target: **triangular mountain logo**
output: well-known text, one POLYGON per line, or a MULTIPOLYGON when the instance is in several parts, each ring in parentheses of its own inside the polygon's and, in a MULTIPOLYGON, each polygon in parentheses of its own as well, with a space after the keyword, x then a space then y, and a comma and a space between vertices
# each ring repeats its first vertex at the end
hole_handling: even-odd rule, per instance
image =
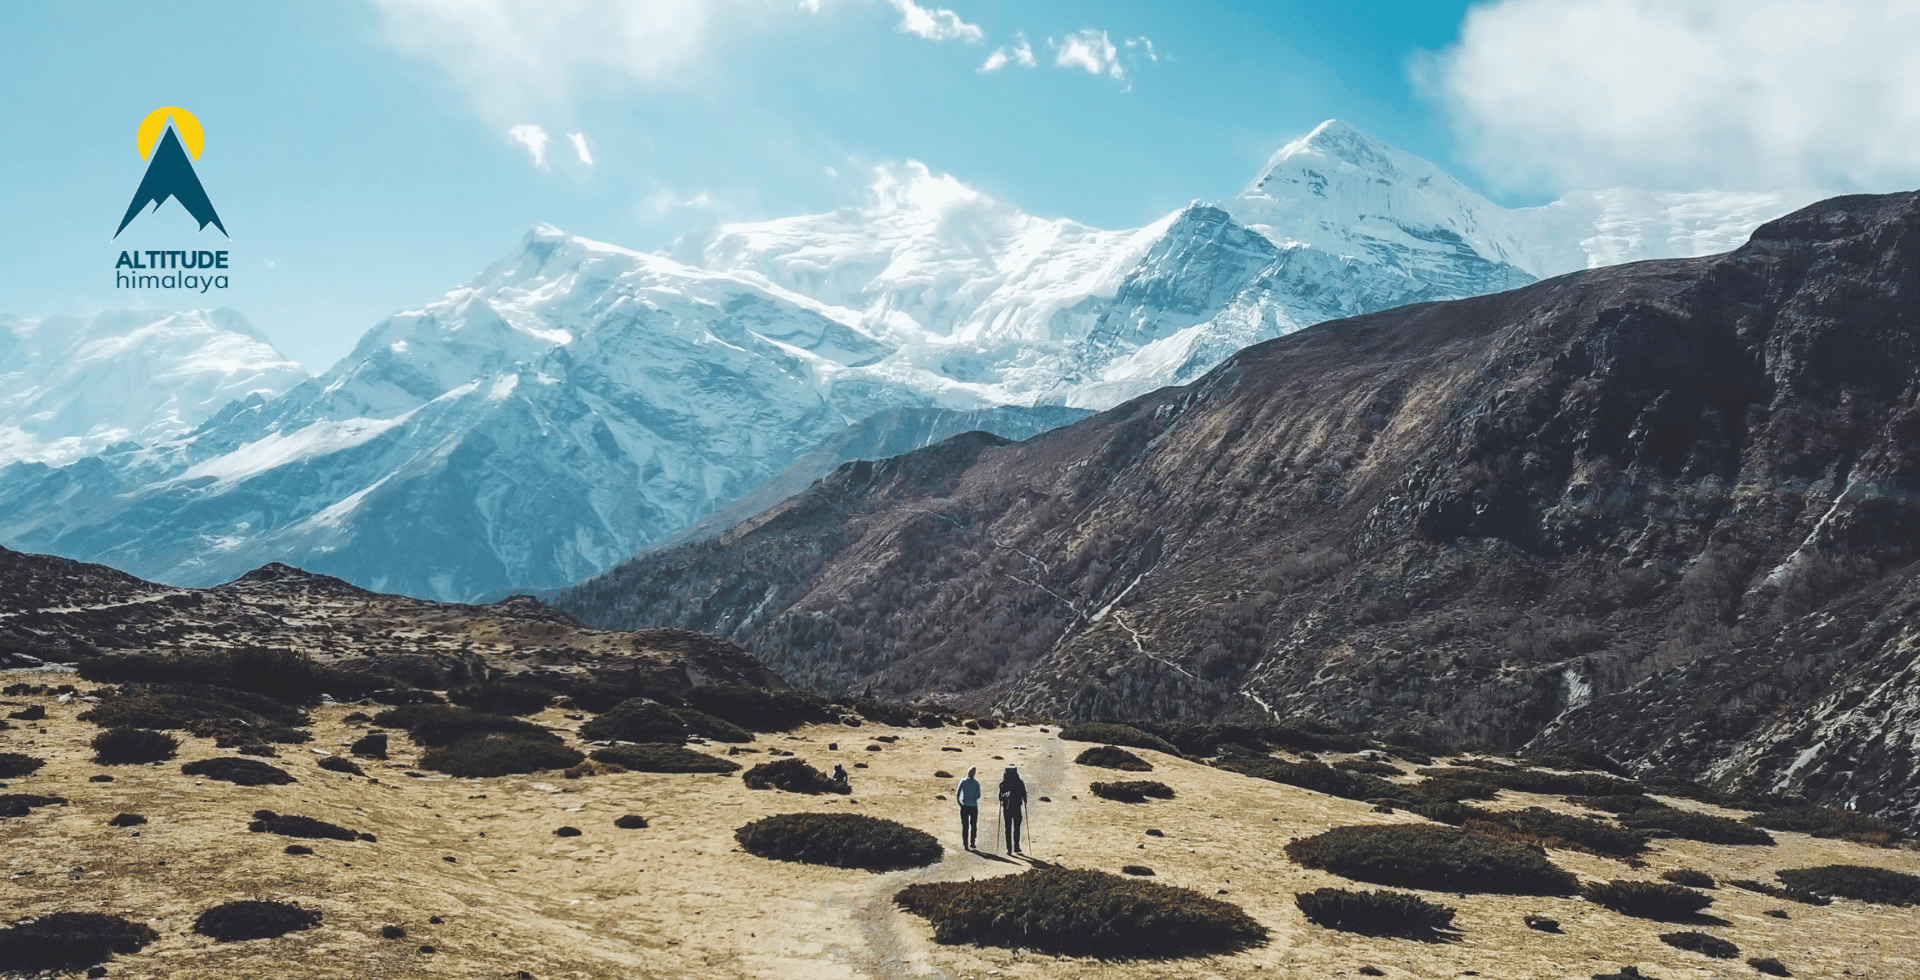
POLYGON ((199 224, 200 231, 211 223, 229 237, 194 169, 192 160, 198 158, 204 145, 204 133, 196 117, 179 107, 164 107, 155 110, 144 119, 138 132, 138 147, 142 157, 149 160, 146 172, 115 234, 115 239, 149 203, 156 211, 170 196, 178 201, 199 224))

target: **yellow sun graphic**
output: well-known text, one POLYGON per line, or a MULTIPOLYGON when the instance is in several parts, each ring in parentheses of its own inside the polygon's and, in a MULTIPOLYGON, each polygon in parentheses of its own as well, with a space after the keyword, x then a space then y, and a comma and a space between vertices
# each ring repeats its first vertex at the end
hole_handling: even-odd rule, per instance
POLYGON ((202 126, 193 114, 182 108, 169 106, 155 109, 145 117, 138 128, 137 143, 140 156, 144 159, 149 157, 161 134, 168 119, 172 119, 176 132, 193 159, 197 160, 201 154, 204 146, 204 132, 202 126))

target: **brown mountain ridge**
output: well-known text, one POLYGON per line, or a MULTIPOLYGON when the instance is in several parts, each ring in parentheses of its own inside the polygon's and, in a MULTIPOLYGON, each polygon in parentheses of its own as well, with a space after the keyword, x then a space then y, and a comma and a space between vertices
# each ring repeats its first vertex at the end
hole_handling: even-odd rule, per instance
POLYGON ((1913 823, 1920 782, 1912 762, 1920 719, 1912 612, 1920 610, 1920 454, 1920 193, 1830 199, 1758 228, 1747 245, 1727 255, 1588 270, 1509 292, 1331 322, 1242 351, 1206 377, 1015 445, 975 433, 888 461, 847 464, 805 492, 711 540, 647 554, 554 598, 556 606, 599 628, 664 626, 713 631, 747 647, 792 680, 819 689, 952 697, 962 705, 1076 719, 1211 720, 1306 716, 1351 728, 1408 730, 1451 741, 1596 747, 1642 770, 1706 777, 1729 788, 1802 792, 1913 823))

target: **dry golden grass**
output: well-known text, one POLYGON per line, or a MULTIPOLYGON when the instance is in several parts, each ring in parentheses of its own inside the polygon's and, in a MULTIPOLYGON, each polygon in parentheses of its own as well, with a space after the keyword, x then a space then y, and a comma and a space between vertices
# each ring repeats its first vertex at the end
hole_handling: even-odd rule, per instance
MULTIPOLYGON (((1008 977, 1013 978, 1330 978, 1372 965, 1389 978, 1458 977, 1467 971, 1510 980, 1578 980, 1629 965, 1666 980, 1756 976, 1743 962, 1710 959, 1661 942, 1673 926, 1630 918, 1580 899, 1414 893, 1457 910, 1454 941, 1427 943, 1338 932, 1309 923, 1294 905, 1295 892, 1364 886, 1293 864, 1281 851, 1286 843, 1336 826, 1421 821, 1416 817, 1136 749, 1178 795, 1137 809, 1094 799, 1089 784, 1112 773, 1069 761, 1086 747, 1028 725, 990 730, 896 728, 883 753, 861 751, 878 726, 815 725, 760 738, 749 748, 782 748, 824 770, 842 761, 854 774, 851 796, 800 797, 745 789, 737 774, 615 773, 565 780, 558 771, 487 779, 409 778, 422 748, 395 738, 390 762, 361 762, 374 781, 319 769, 313 748, 338 753, 369 729, 344 723, 351 706, 316 710, 311 744, 286 747, 275 762, 299 778, 295 785, 246 787, 182 776, 181 763, 226 754, 204 738, 183 738, 179 758, 164 764, 105 767, 91 762, 93 726, 73 720, 84 706, 33 696, 49 716, 0 733, 0 749, 47 759, 46 767, 4 791, 64 796, 72 802, 0 822, 0 904, 14 920, 62 911, 109 912, 152 925, 160 939, 110 963, 111 976, 160 980, 395 977, 694 978, 1008 977), (933 942, 931 925, 891 904, 905 884, 1015 873, 1031 865, 960 850, 952 782, 932 773, 977 764, 988 789, 980 845, 994 846, 993 782, 1004 765, 1017 762, 1035 799, 1028 854, 1051 863, 1116 872, 1129 863, 1152 866, 1156 881, 1232 901, 1273 934, 1267 945, 1228 956, 1157 962, 1103 962, 933 942), (739 850, 733 831, 753 819, 801 809, 866 813, 936 834, 947 856, 930 867, 882 874, 764 860, 739 850), (219 943, 190 931, 200 912, 225 902, 259 897, 322 911, 320 925, 271 940, 219 943), (302 814, 377 835, 377 842, 312 840, 313 856, 285 855, 287 838, 247 832, 254 810, 302 814), (1527 929, 1528 913, 1559 920, 1561 934, 1527 929), (107 822, 122 811, 148 816, 148 824, 114 829, 107 822), (617 829, 613 821, 629 813, 646 818, 644 829, 617 829), (386 925, 404 927, 405 939, 382 939, 386 925), (580 827, 580 837, 555 837, 560 826, 580 827)), ((1728 923, 1686 926, 1736 942, 1745 957, 1778 957, 1800 978, 1920 978, 1920 910, 1841 901, 1819 908, 1722 887, 1706 912, 1728 923)), ((1920 874, 1920 854, 1778 831, 1775 848, 1656 840, 1643 870, 1577 851, 1551 851, 1552 861, 1587 880, 1645 878, 1683 866, 1726 878, 1771 879, 1777 869, 1863 863, 1920 874)), ((1550 796, 1504 790, 1488 809, 1542 806, 1578 817, 1597 815, 1550 796)), ((551 709, 530 719, 569 734, 580 724, 551 709)), ((1673 806, 1731 816, 1741 814, 1674 799, 1673 806)))

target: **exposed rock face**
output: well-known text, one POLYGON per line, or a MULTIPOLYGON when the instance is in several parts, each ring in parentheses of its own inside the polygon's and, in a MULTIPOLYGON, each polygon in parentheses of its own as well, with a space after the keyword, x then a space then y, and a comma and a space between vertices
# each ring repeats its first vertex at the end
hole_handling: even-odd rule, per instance
POLYGON ((1241 352, 1191 386, 1160 391, 1016 446, 976 434, 877 464, 848 464, 811 490, 713 539, 649 555, 557 597, 555 604, 600 627, 655 624, 714 630, 752 648, 788 676, 815 687, 951 693, 973 702, 1074 717, 1212 718, 1304 714, 1366 728, 1411 727, 1508 746, 1535 740, 1592 745, 1636 762, 1840 800, 1883 812, 1914 802, 1919 663, 1910 615, 1920 600, 1920 194, 1835 198, 1763 226, 1732 254, 1594 269, 1488 297, 1413 306, 1321 325, 1241 352))

